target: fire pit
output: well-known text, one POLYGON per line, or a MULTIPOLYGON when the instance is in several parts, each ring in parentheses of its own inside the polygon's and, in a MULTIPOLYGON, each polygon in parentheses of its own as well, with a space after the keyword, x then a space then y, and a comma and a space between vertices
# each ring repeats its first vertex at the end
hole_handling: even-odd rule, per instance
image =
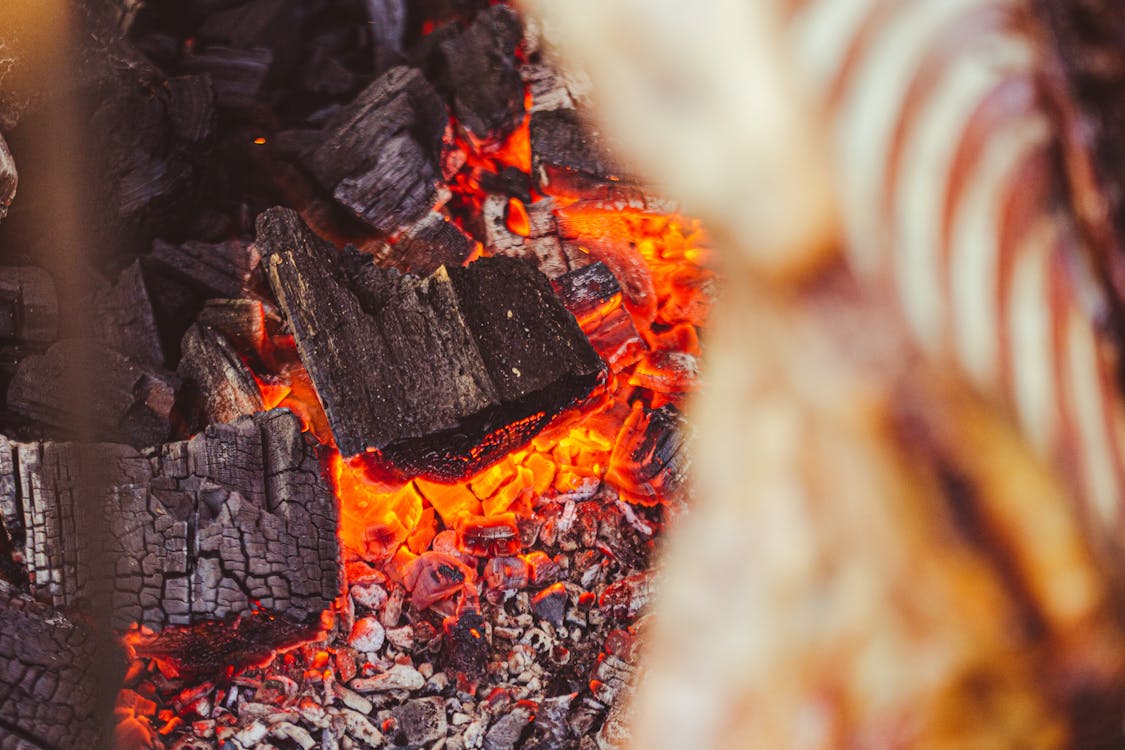
POLYGON ((0 423, 0 741, 31 747, 98 747, 116 740, 121 748, 583 748, 611 746, 620 734, 652 580, 651 555, 664 523, 687 500, 684 399, 699 386, 700 334, 714 293, 701 227, 615 167, 611 147, 587 124, 583 82, 555 71, 542 56, 537 30, 503 3, 387 0, 197 0, 189 3, 87 3, 80 17, 84 70, 65 95, 90 106, 92 185, 89 270, 54 267, 43 230, 49 181, 33 160, 45 124, 63 117, 55 101, 0 98, 0 206, 12 205, 0 226, 0 366, 6 393, 0 423))

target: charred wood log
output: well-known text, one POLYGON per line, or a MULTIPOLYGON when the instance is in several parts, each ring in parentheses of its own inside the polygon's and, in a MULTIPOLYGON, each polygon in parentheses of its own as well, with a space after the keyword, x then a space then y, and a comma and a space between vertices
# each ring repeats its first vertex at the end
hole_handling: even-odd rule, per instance
POLYGON ((188 397, 205 424, 212 424, 232 421, 239 417, 253 414, 263 409, 261 394, 254 378, 235 348, 225 337, 211 327, 197 323, 189 328, 181 343, 181 358, 177 371, 190 393, 188 397))
POLYGON ((53 342, 58 336, 59 318, 58 302, 55 285, 49 273, 38 267, 0 267, 0 340, 38 344, 53 342))
MULTIPOLYGON (((262 303, 256 300, 246 299, 210 299, 203 307, 196 319, 198 325, 209 327, 220 334, 233 345, 238 352, 245 354, 259 352, 269 332, 267 328, 267 313, 262 303)), ((283 325, 275 311, 270 310, 270 320, 278 329, 283 325)))
POLYGON ((102 746, 99 686, 94 672, 95 652, 92 640, 84 627, 65 618, 61 613, 18 593, 5 583, 0 582, 0 747, 24 750, 48 750, 52 748, 93 748, 102 746))
POLYGON ((406 273, 428 275, 444 265, 450 267, 462 265, 474 249, 472 240, 459 228, 439 213, 431 212, 410 227, 393 243, 385 244, 374 256, 377 263, 384 267, 395 268, 406 273))
POLYGON ((18 174, 13 157, 2 135, 0 135, 0 221, 5 217, 11 204, 15 197, 18 185, 18 174))
POLYGON ((427 279, 405 276, 369 264, 348 270, 332 247, 313 235, 292 211, 273 209, 259 217, 257 242, 266 256, 269 280, 293 332, 300 356, 311 376, 341 452, 347 456, 378 451, 386 467, 405 474, 448 479, 462 477, 531 438, 555 415, 589 393, 602 375, 603 365, 572 317, 553 294, 546 279, 526 263, 502 258, 481 259, 466 268, 440 269, 427 279))
POLYGON ((479 13, 470 25, 461 33, 452 34, 438 43, 438 53, 441 59, 441 79, 448 84, 453 113, 461 125, 478 140, 501 138, 509 133, 522 119, 524 112, 524 85, 516 68, 515 50, 522 36, 522 26, 516 13, 508 6, 496 5, 479 13))
POLYGON ((139 452, 123 444, 15 443, 0 439, 0 455, 14 456, 13 462, 1 460, 0 495, 4 523, 24 559, 33 593, 57 606, 78 607, 97 585, 112 590, 114 626, 121 631, 136 622, 156 629, 249 614, 260 606, 300 623, 314 619, 335 598, 339 586, 335 499, 321 473, 315 449, 302 432, 299 420, 288 411, 276 410, 209 427, 193 439, 139 452), (89 517, 104 522, 112 569, 101 574, 87 566, 94 540, 89 517), (79 497, 101 497, 101 509, 78 508, 79 497))
POLYGON ((186 283, 206 298, 240 298, 258 287, 260 256, 250 243, 235 240, 214 244, 196 241, 189 241, 177 244, 158 239, 153 243, 151 253, 145 257, 145 264, 153 270, 186 283))
POLYGON ((273 67, 274 57, 270 50, 263 48, 241 49, 217 45, 213 45, 185 59, 180 66, 181 72, 194 75, 206 75, 210 77, 214 89, 216 106, 231 109, 248 109, 258 101, 266 79, 273 67))
POLYGON ((150 298, 143 279, 140 263, 136 261, 123 269, 112 286, 108 284, 96 289, 89 305, 94 326, 96 339, 139 364, 159 368, 165 362, 150 298))
POLYGON ((8 388, 7 405, 9 409, 27 418, 61 430, 65 435, 89 419, 97 435, 138 446, 153 445, 169 438, 171 430, 170 418, 180 380, 173 373, 133 361, 112 349, 102 349, 98 356, 99 371, 91 384, 92 392, 87 394, 74 385, 76 363, 87 360, 82 355, 86 343, 73 339, 65 339, 53 345, 44 354, 28 356, 20 363, 8 388))
POLYGON ((533 174, 541 191, 553 193, 611 197, 605 193, 615 190, 629 194, 628 183, 615 185, 625 176, 620 168, 613 163, 609 155, 610 147, 597 129, 583 119, 577 110, 561 108, 552 110, 539 110, 532 113, 529 124, 531 145, 533 174))
POLYGON ((576 317, 595 350, 615 372, 638 361, 650 348, 637 329, 632 317, 625 308, 623 291, 616 278, 604 263, 595 262, 565 274, 553 280, 554 288, 565 306, 576 317))
POLYGON ((448 199, 448 190, 444 187, 438 162, 448 121, 446 109, 441 97, 417 70, 400 66, 390 70, 361 92, 352 103, 326 125, 324 137, 301 161, 323 187, 345 208, 359 219, 382 233, 389 234, 421 218, 428 212, 448 199))

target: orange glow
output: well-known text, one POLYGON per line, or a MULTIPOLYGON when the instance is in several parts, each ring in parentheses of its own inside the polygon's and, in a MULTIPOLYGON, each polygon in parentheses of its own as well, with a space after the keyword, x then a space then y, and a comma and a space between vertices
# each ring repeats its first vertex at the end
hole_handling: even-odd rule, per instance
POLYGON ((267 141, 265 137, 258 137, 253 140, 254 145, 265 145, 267 141))
POLYGON ((524 237, 530 236, 531 229, 529 216, 523 203, 518 198, 512 197, 508 203, 506 221, 507 228, 514 234, 524 237))

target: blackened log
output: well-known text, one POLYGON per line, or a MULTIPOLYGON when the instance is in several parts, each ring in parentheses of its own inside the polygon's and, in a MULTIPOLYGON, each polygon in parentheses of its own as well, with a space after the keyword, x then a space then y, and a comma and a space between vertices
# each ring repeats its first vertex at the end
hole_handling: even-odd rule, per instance
POLYGON ((385 467, 406 475, 421 475, 446 480, 462 477, 529 440, 555 415, 589 393, 602 376, 603 366, 575 321, 555 297, 546 279, 525 262, 502 258, 484 258, 464 268, 441 269, 424 280, 368 265, 364 276, 346 273, 338 255, 328 244, 311 234, 292 210, 272 209, 259 217, 257 243, 265 255, 270 283, 294 335, 301 359, 312 378, 341 452, 347 456, 378 451, 385 467))
POLYGON ((199 38, 209 43, 216 43, 233 49, 248 50, 256 48, 269 50, 279 74, 283 74, 296 62, 300 47, 300 16, 297 3, 292 0, 250 0, 226 10, 208 15, 199 29, 199 38))
POLYGON ((407 229, 393 244, 387 242, 374 256, 376 263, 384 267, 392 267, 404 272, 419 275, 429 275, 442 266, 461 266, 473 251, 473 242, 460 228, 439 213, 431 212, 407 229))
POLYGON ((344 207, 359 219, 382 233, 391 234, 417 220, 449 198, 438 167, 443 138, 448 122, 448 115, 441 97, 417 70, 400 66, 391 69, 362 91, 353 102, 326 125, 324 136, 316 146, 304 155, 302 161, 317 180, 344 207))
POLYGON ((145 264, 161 273, 188 283, 202 295, 209 298, 239 298, 253 292, 259 284, 259 273, 260 256, 250 243, 234 240, 213 244, 195 241, 174 244, 157 239, 152 246, 152 252, 145 258, 145 264))
MULTIPOLYGON (((196 320, 199 325, 208 327, 218 332, 234 346, 236 351, 247 355, 259 353, 268 334, 267 327, 266 312, 262 303, 256 300, 246 299, 212 299, 207 301, 196 320)), ((270 313, 279 328, 281 324, 275 312, 270 313)))
POLYGON ((616 278, 604 263, 595 262, 554 279, 552 284, 564 305, 576 317, 595 350, 615 372, 638 361, 650 348, 638 331, 632 318, 623 305, 623 292, 616 278))
POLYGON ((18 174, 14 159, 2 135, 0 135, 0 221, 5 217, 11 204, 15 197, 18 185, 18 174))
POLYGON ((172 129, 178 137, 189 143, 202 143, 212 135, 216 126, 215 96, 210 76, 204 75, 174 76, 167 81, 169 96, 167 107, 172 129))
POLYGON ((139 261, 135 261, 120 272, 114 285, 106 284, 95 290, 89 308, 93 320, 94 334, 96 339, 139 364, 159 368, 165 362, 150 298, 143 279, 139 261))
POLYGON ((250 415, 263 409, 261 395, 253 376, 231 343, 222 335, 210 327, 196 323, 189 328, 181 343, 181 359, 176 372, 183 380, 189 398, 206 424, 229 422, 241 416, 250 415))
POLYGON ((92 393, 86 394, 74 385, 77 363, 87 360, 81 355, 86 343, 73 339, 65 339, 53 345, 43 355, 31 355, 21 361, 8 388, 7 407, 23 417, 54 427, 67 434, 90 420, 95 433, 104 439, 125 442, 139 447, 158 443, 167 439, 171 431, 170 417, 180 379, 168 371, 134 362, 118 352, 103 347, 97 354, 98 371, 91 379, 92 393))
POLYGON ((202 51, 185 58, 179 67, 182 73, 198 75, 205 74, 211 78, 216 103, 219 107, 241 110, 249 109, 259 100, 266 79, 270 73, 274 62, 273 52, 264 48, 238 49, 213 44, 202 51))
POLYGON ((450 88, 453 112, 459 123, 479 140, 503 138, 522 120, 524 113, 524 86, 516 67, 516 48, 522 36, 522 26, 515 11, 505 5, 496 5, 479 13, 471 24, 462 32, 443 39, 437 46, 443 59, 442 73, 450 88))
POLYGON ((56 288, 50 274, 43 269, 35 267, 1 267, 0 272, 0 339, 28 343, 47 343, 55 340, 58 335, 59 314, 56 288))
POLYGON ((629 184, 606 184, 618 183, 626 176, 611 160, 609 146, 599 132, 574 109, 561 109, 533 111, 529 123, 533 174, 541 191, 554 194, 583 195, 587 197, 619 197, 617 193, 629 194, 629 184))
POLYGON ((288 411, 273 410, 222 425, 212 425, 193 439, 139 452, 127 446, 110 444, 6 443, 0 446, 16 457, 15 498, 23 522, 23 555, 33 593, 57 606, 80 607, 95 584, 112 590, 114 627, 120 631, 137 622, 157 629, 251 613, 257 605, 297 622, 309 622, 333 602, 339 588, 336 502, 321 472, 314 445, 301 431, 300 421, 288 411), (88 526, 102 522, 113 567, 106 582, 88 567, 92 537, 88 526), (98 509, 78 508, 77 499, 92 493, 105 503, 98 509))
POLYGON ((623 425, 611 456, 607 479, 626 495, 629 500, 647 504, 675 499, 685 490, 690 461, 686 444, 690 434, 690 428, 678 409, 669 403, 653 411, 637 403, 623 425))
POLYGON ((104 746, 101 735, 100 696, 107 686, 99 685, 95 671, 95 647, 88 631, 80 624, 69 620, 61 613, 13 590, 8 584, 0 581, 0 747, 24 750, 49 750, 53 748, 92 748, 104 746))

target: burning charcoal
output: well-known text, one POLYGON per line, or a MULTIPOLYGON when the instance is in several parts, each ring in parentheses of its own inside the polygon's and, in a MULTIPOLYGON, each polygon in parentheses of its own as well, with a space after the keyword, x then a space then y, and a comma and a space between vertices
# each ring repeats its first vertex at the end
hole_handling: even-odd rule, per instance
POLYGON ((89 305, 93 319, 96 339, 137 363, 154 367, 162 367, 164 357, 150 299, 143 280, 140 263, 136 261, 122 270, 114 284, 104 286, 96 290, 89 305))
POLYGON ((638 404, 634 408, 621 430, 611 458, 607 478, 627 494, 630 500, 648 503, 657 498, 673 498, 680 490, 686 480, 688 456, 684 449, 686 426, 679 411, 669 404, 652 411, 638 404))
POLYGON ((698 360, 691 354, 684 352, 657 351, 650 354, 634 371, 628 383, 659 393, 670 394, 680 394, 695 391, 699 386, 700 368, 698 360))
POLYGON ((354 691, 336 682, 332 683, 332 690, 335 696, 341 700, 345 706, 366 715, 371 713, 373 709, 373 703, 354 691))
POLYGON ((417 609, 425 609, 440 600, 452 596, 460 591, 473 580, 474 574, 470 568, 455 558, 441 553, 431 551, 424 553, 411 563, 405 575, 405 584, 411 592, 411 602, 417 609))
POLYGON ((0 220, 4 219, 15 197, 18 185, 18 174, 14 160, 8 147, 2 135, 0 135, 0 220))
POLYGON ((395 745, 418 749, 433 747, 434 743, 444 738, 448 730, 445 709, 445 701, 440 697, 412 699, 391 710, 397 726, 394 741, 395 745))
POLYGON ((619 297, 622 291, 617 279, 603 262, 595 262, 553 279, 553 285, 564 305, 579 321, 597 314, 606 305, 619 297))
POLYGON ((525 729, 532 719, 533 707, 526 702, 520 702, 510 711, 495 721, 486 733, 483 745, 484 750, 513 750, 519 741, 525 729))
POLYGON ((169 437, 171 429, 170 416, 179 384, 178 378, 170 372, 139 364, 112 350, 100 349, 97 354, 97 373, 90 384, 93 393, 86 395, 73 386, 74 369, 90 359, 84 353, 85 343, 67 338, 51 346, 44 355, 29 355, 19 365, 8 388, 7 405, 13 411, 30 419, 67 431, 87 419, 92 419, 94 428, 101 438, 126 442, 137 447, 159 443, 169 437))
POLYGON ((459 546, 470 554, 478 556, 495 555, 513 555, 519 550, 518 533, 514 517, 510 514, 488 518, 477 518, 465 521, 458 527, 458 538, 459 546))
POLYGON ((359 94, 349 107, 338 114, 325 128, 325 135, 316 146, 302 157, 304 164, 326 190, 330 191, 338 202, 359 219, 387 235, 419 219, 447 198, 438 162, 448 118, 442 99, 416 69, 397 66, 388 71, 359 94))
POLYGON ((456 617, 447 617, 443 624, 445 653, 449 669, 463 674, 471 680, 479 678, 483 673, 488 656, 489 646, 484 636, 484 620, 478 612, 466 611, 456 617))
POLYGON ((590 340, 592 346, 614 371, 618 371, 640 360, 650 347, 638 332, 631 316, 624 308, 622 290, 616 278, 605 264, 599 261, 565 274, 554 280, 556 290, 569 310, 576 316, 590 340))
POLYGON ((547 621, 557 628, 562 626, 568 598, 567 592, 561 583, 555 583, 534 596, 532 603, 532 610, 536 617, 547 621))
POLYGON ((652 576, 650 571, 643 571, 620 580, 607 587, 600 597, 599 604, 602 610, 619 622, 630 622, 635 619, 642 609, 646 607, 652 594, 652 576))
POLYGON ((538 733, 542 734, 543 738, 540 742, 529 746, 529 750, 559 750, 573 746, 573 736, 568 718, 576 694, 567 694, 548 698, 540 702, 539 708, 535 713, 533 724, 538 733))
POLYGON ((366 653, 375 653, 381 649, 385 641, 386 635, 384 628, 375 617, 365 617, 356 621, 348 640, 349 645, 358 651, 366 653))
POLYGON ((559 239, 554 213, 554 200, 550 198, 542 199, 525 207, 518 199, 497 195, 490 195, 485 200, 482 210, 485 242, 491 253, 498 256, 517 258, 533 264, 547 277, 553 279, 567 273, 571 267, 571 260, 559 239))
POLYGON ((0 267, 0 338, 27 343, 50 343, 58 337, 58 302, 55 286, 51 277, 45 270, 35 267, 0 267))
POLYGON ((396 275, 368 265, 364 279, 347 279, 332 248, 311 234, 292 211, 274 209, 259 217, 258 244, 267 255, 269 280, 293 331, 301 357, 314 383, 341 452, 347 456, 376 452, 382 467, 408 476, 421 475, 444 481, 462 478, 529 440, 555 415, 589 393, 603 375, 602 364, 542 276, 521 262, 498 258, 482 259, 465 268, 447 269, 425 279, 396 275))
POLYGON ((495 5, 479 14, 463 32, 450 35, 440 41, 438 47, 442 62, 443 78, 447 79, 452 93, 453 111, 460 124, 479 140, 502 138, 520 122, 524 113, 524 93, 522 80, 516 69, 515 49, 522 35, 521 23, 515 12, 507 6, 495 5))
POLYGON ((239 49, 213 44, 202 51, 187 57, 182 61, 180 69, 182 73, 211 76, 217 106, 231 109, 249 109, 256 103, 261 93, 263 84, 273 65, 274 57, 271 51, 263 48, 239 49))
POLYGON ((225 337, 209 327, 196 323, 190 327, 181 342, 181 358, 177 372, 184 381, 207 424, 212 424, 232 421, 239 417, 254 414, 264 408, 257 382, 235 349, 225 337))
POLYGON ((368 747, 373 748, 383 747, 383 737, 381 733, 368 719, 361 714, 353 710, 345 708, 339 712, 339 716, 344 719, 344 724, 347 735, 358 740, 368 747))
POLYGON ((576 110, 568 109, 534 111, 530 118, 530 132, 533 172, 542 191, 557 194, 584 194, 594 186, 617 180, 622 173, 607 157, 608 148, 598 132, 582 119, 576 110))
POLYGON ((191 241, 176 245, 157 239, 153 244, 151 253, 144 259, 146 266, 186 283, 206 297, 215 298, 239 298, 255 288, 260 257, 252 245, 236 240, 215 244, 191 241))
POLYGON ((521 589, 527 586, 529 582, 530 573, 528 564, 517 557, 495 557, 488 560, 483 575, 485 581, 489 588, 497 591, 521 589))
POLYGON ((373 583, 365 585, 353 585, 351 588, 351 595, 356 603, 373 611, 378 610, 387 600, 387 590, 378 584, 373 583))
POLYGON ((376 262, 382 266, 395 268, 403 272, 420 275, 431 274, 443 265, 450 267, 461 266, 473 250, 473 243, 465 233, 439 213, 431 212, 406 230, 395 243, 386 245, 385 250, 376 255, 376 262))
POLYGON ((3 698, 0 702, 0 746, 15 748, 90 748, 104 746, 101 736, 102 718, 97 711, 109 706, 98 706, 105 693, 99 691, 93 640, 83 625, 69 620, 61 613, 17 593, 7 583, 0 581, 0 683, 3 687, 3 698))

